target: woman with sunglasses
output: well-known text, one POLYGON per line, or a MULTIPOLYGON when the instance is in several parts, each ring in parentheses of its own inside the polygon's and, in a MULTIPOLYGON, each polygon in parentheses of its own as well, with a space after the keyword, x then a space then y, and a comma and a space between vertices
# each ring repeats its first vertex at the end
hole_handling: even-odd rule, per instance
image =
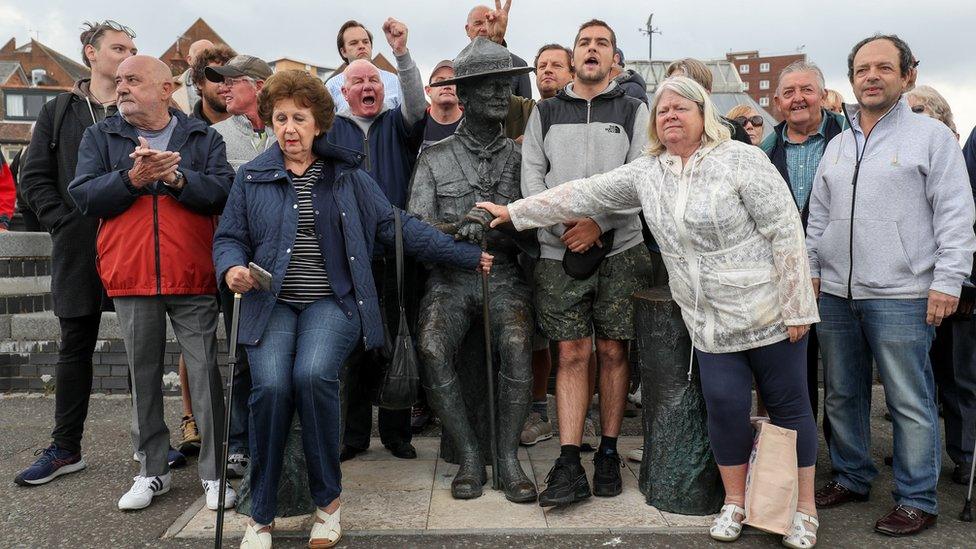
POLYGON ((726 118, 734 121, 741 125, 749 136, 751 145, 759 146, 763 139, 763 128, 764 118, 754 109, 748 105, 737 105, 727 112, 726 118))

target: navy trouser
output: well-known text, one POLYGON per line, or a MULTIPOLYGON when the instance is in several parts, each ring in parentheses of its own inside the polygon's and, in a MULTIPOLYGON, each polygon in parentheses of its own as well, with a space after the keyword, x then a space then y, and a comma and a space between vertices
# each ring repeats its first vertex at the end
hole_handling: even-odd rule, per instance
POLYGON ((807 351, 808 337, 795 343, 791 343, 787 340, 744 351, 728 353, 707 353, 696 349, 704 398, 706 403, 709 439, 717 464, 724 466, 736 466, 748 463, 752 447, 754 434, 750 421, 752 401, 751 391, 754 378, 773 425, 797 431, 797 454, 799 467, 815 466, 817 454, 817 432, 807 389, 807 351))
POLYGON ((361 330, 358 312, 348 318, 331 296, 306 305, 276 303, 262 338, 257 345, 247 346, 251 371, 252 389, 250 397, 250 484, 252 492, 252 517, 258 524, 271 524, 277 511, 277 495, 286 441, 296 408, 300 419, 309 485, 313 501, 318 507, 325 507, 341 494, 341 476, 339 462, 340 415, 339 370, 359 341, 361 330))

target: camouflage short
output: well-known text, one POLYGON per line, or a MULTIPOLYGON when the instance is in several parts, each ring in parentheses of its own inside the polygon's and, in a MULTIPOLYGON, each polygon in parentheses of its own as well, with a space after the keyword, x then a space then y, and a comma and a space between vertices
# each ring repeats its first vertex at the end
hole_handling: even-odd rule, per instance
POLYGON ((540 259, 534 271, 536 313, 538 322, 544 334, 553 340, 566 341, 590 337, 595 331, 596 337, 603 339, 629 340, 634 338, 634 307, 631 296, 634 292, 649 286, 652 275, 651 260, 647 248, 641 244, 605 259, 597 272, 586 280, 577 280, 566 274, 560 260, 540 259))

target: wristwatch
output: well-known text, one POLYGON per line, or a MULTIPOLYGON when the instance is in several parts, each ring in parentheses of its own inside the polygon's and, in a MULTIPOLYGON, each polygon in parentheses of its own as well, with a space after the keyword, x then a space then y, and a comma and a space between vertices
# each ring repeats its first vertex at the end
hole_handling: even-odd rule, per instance
POLYGON ((167 186, 178 189, 182 189, 186 181, 184 176, 181 171, 178 170, 174 172, 175 180, 171 183, 166 183, 167 186))

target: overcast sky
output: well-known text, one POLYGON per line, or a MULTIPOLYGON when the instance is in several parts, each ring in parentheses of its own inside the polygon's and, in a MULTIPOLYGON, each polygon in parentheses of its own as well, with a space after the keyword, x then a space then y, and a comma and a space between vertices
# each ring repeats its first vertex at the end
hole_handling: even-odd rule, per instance
MULTIPOLYGON (((629 59, 647 59, 647 38, 638 32, 653 9, 655 26, 663 32, 654 36, 654 59, 666 59, 689 56, 705 59, 722 58, 727 51, 759 49, 763 54, 786 53, 800 49, 826 73, 828 87, 840 90, 848 102, 854 99, 846 77, 846 57, 852 44, 874 32, 897 33, 909 43, 920 62, 918 83, 932 85, 948 99, 964 139, 976 123, 976 60, 970 47, 976 14, 976 1, 970 0, 822 0, 815 2, 700 0, 693 2, 654 2, 627 0, 513 0, 507 39, 510 49, 530 62, 538 46, 548 42, 571 43, 579 23, 594 17, 604 19, 616 30, 619 45, 629 59)), ((452 58, 468 42, 462 26, 471 3, 445 0, 349 0, 337 1, 169 0, 162 2, 0 0, 0 40, 15 36, 19 45, 35 33, 43 43, 80 60, 78 36, 81 21, 111 18, 127 24, 137 32, 136 44, 142 52, 158 56, 198 17, 202 17, 237 51, 271 59, 286 56, 332 67, 340 62, 335 46, 335 32, 345 19, 358 19, 374 31, 376 50, 391 57, 380 27, 387 16, 403 20, 410 28, 409 47, 425 75, 442 58, 452 58)))

